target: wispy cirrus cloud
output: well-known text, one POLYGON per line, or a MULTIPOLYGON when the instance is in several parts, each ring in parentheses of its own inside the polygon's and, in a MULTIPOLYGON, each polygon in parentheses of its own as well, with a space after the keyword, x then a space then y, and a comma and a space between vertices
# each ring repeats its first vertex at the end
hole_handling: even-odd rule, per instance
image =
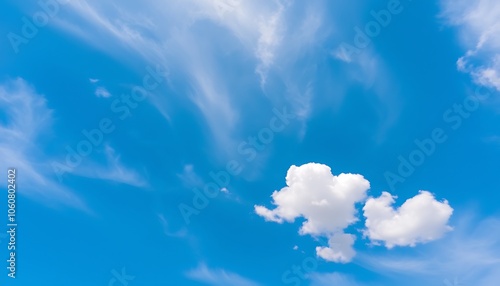
POLYGON ((80 165, 73 169, 69 170, 69 173, 82 177, 97 179, 116 183, 125 184, 136 187, 144 187, 148 186, 148 182, 140 173, 133 169, 124 165, 119 154, 109 145, 105 144, 103 148, 102 153, 104 160, 101 164, 94 161, 91 161, 85 164, 80 165))
POLYGON ((480 219, 470 215, 463 215, 458 221, 453 232, 443 239, 411 253, 389 253, 385 255, 372 256, 366 254, 360 254, 360 265, 381 274, 390 276, 400 281, 407 281, 409 285, 430 285, 436 281, 447 286, 446 281, 459 281, 463 285, 480 285, 491 286, 496 285, 500 278, 500 254, 500 218, 492 217, 480 219))
MULTIPOLYGON (((89 211, 88 207, 72 188, 62 185, 53 169, 53 157, 46 155, 44 151, 47 140, 54 140, 52 133, 53 115, 53 110, 49 109, 45 97, 37 92, 31 85, 21 78, 13 79, 0 84, 0 108, 4 111, 5 117, 1 119, 0 132, 0 154, 2 158, 1 165, 2 169, 17 168, 20 176, 24 179, 19 182, 20 187, 20 193, 49 206, 57 207, 62 206, 69 206, 89 211)), ((123 165, 118 154, 110 147, 106 145, 103 152, 104 158, 104 163, 93 162, 70 171, 75 175, 126 184, 138 187, 143 187, 148 185, 147 181, 137 172, 123 165)))
POLYGON ((209 268, 203 263, 196 268, 189 271, 185 274, 188 278, 208 285, 217 286, 232 286, 236 285, 241 286, 259 286, 260 284, 249 279, 243 277, 235 273, 230 272, 223 269, 213 269, 209 268))
POLYGON ((457 68, 461 71, 469 73, 477 84, 494 88, 500 91, 500 8, 498 1, 492 0, 468 1, 464 0, 454 1, 448 0, 441 0, 442 15, 450 25, 457 26, 460 34, 463 45, 468 49, 464 56, 460 57, 457 61, 457 68))
MULTIPOLYGON (((126 62, 136 54, 147 62, 175 68, 183 86, 183 92, 203 116, 212 133, 217 146, 227 146, 233 143, 242 107, 241 100, 250 95, 229 79, 227 75, 234 72, 229 62, 235 61, 246 66, 240 71, 247 71, 237 78, 246 83, 251 80, 261 85, 263 92, 275 103, 290 102, 303 121, 309 116, 311 108, 310 102, 315 92, 312 86, 314 63, 310 65, 307 72, 299 73, 290 72, 296 63, 320 50, 316 43, 325 40, 324 34, 318 34, 324 23, 321 11, 323 7, 320 1, 306 8, 294 1, 256 1, 234 0, 171 1, 165 3, 149 0, 137 5, 128 3, 118 6, 112 3, 88 0, 69 3, 69 14, 58 17, 56 25, 62 30, 83 40, 89 44, 126 62), (283 81, 286 91, 278 91, 266 88, 269 73, 273 73, 273 80, 283 81), (303 19, 296 14, 303 14, 303 19)), ((155 95, 152 100, 159 110, 164 111, 170 99, 155 95)))
POLYGON ((341 286, 361 286, 366 284, 361 284, 354 279, 354 278, 342 273, 334 272, 332 273, 312 273, 310 276, 311 286, 328 286, 332 285, 341 286))
POLYGON ((36 92, 34 88, 21 78, 13 79, 0 84, 0 107, 6 116, 0 126, 0 145, 1 169, 17 168, 19 177, 24 179, 18 183, 20 193, 50 206, 59 206, 63 205, 86 209, 84 202, 69 189, 58 184, 50 166, 50 160, 44 154, 43 148, 40 144, 42 137, 49 136, 52 120, 52 110, 47 107, 47 102, 44 96, 36 92))
POLYGON ((167 220, 163 214, 157 214, 157 216, 162 228, 165 235, 169 237, 182 238, 183 238, 187 237, 188 233, 186 228, 182 228, 176 231, 172 231, 168 221, 167 220))

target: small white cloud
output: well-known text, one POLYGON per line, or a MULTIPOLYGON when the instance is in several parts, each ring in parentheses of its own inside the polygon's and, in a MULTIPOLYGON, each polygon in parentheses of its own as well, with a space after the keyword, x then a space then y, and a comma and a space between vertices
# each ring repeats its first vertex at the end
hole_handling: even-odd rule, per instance
POLYGON ((296 245, 293 247, 293 250, 298 250, 299 247, 296 245))
POLYGON ((89 78, 89 82, 91 83, 95 83, 99 82, 99 79, 89 78))
POLYGON ((379 198, 372 198, 368 199, 363 209, 366 220, 365 224, 366 226, 365 235, 375 242, 383 242, 387 248, 391 248, 395 246, 414 246, 418 243, 424 243, 441 238, 451 227, 447 225, 450 217, 453 211, 446 200, 442 202, 437 201, 432 194, 426 191, 420 191, 420 193, 412 198, 408 199, 401 207, 394 209, 393 206, 395 197, 384 191, 379 198))
POLYGON ((355 253, 352 247, 355 238, 342 231, 357 220, 355 204, 364 201, 366 193, 370 186, 369 182, 361 175, 353 174, 341 174, 335 177, 331 172, 331 168, 323 164, 309 163, 298 167, 293 165, 289 168, 286 178, 287 186, 278 191, 273 192, 272 197, 275 208, 271 210, 263 206, 255 205, 255 212, 266 220, 280 223, 287 222, 293 222, 296 218, 303 217, 305 221, 298 232, 302 235, 309 234, 315 236, 324 236, 330 239, 328 248, 322 247, 317 247, 317 255, 329 261, 342 262, 349 262, 355 253))
POLYGON ((236 285, 241 286, 258 286, 259 284, 255 282, 241 276, 235 273, 229 272, 223 269, 212 269, 208 268, 205 264, 201 264, 195 269, 191 270, 186 273, 186 276, 191 279, 202 283, 214 286, 232 286, 236 285))
POLYGON ((95 91, 95 95, 98 97, 102 97, 107 98, 111 96, 110 92, 105 88, 103 87, 97 87, 95 91))
POLYGON ((228 194, 229 192, 230 191, 226 188, 224 186, 221 190, 221 192, 228 194))

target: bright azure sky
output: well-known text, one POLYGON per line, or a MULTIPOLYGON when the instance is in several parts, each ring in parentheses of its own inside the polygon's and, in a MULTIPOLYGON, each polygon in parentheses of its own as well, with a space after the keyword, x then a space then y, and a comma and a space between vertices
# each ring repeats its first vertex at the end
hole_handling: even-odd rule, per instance
MULTIPOLYGON (((7 167, 17 167, 17 278, 8 278, 6 268, 0 279, 2 285, 93 286, 218 285, 341 285, 496 285, 500 279, 500 173, 500 5, 497 0, 377 1, 210 0, 124 1, 69 0, 1 1, 0 82, 0 157, 2 187, 7 185, 7 167)), ((0 241, 2 260, 8 259, 6 235, 0 241)), ((0 212, 7 219, 7 192, 0 212)))

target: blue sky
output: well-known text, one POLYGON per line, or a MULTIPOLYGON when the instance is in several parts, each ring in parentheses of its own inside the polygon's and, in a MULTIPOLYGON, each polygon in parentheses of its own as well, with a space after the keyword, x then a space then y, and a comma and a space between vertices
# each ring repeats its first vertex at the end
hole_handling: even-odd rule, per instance
MULTIPOLYGON (((17 168, 17 268, 15 280, 4 274, 0 279, 4 285, 152 285, 448 285, 495 285, 500 278, 500 214, 498 210, 500 171, 500 6, 495 0, 381 1, 297 1, 193 0, 145 1, 43 0, 39 1, 3 1, 0 46, 0 162, 7 189, 7 168, 17 168)), ((1 254, 8 260, 7 236, 0 236, 1 254)), ((7 217, 7 192, 1 210, 7 217)))

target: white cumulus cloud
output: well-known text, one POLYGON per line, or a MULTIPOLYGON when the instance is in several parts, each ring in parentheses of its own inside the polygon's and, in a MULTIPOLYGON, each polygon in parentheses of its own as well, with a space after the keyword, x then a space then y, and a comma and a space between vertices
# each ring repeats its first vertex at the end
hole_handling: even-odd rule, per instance
POLYGON ((292 222, 297 218, 301 217, 305 219, 299 231, 301 235, 323 236, 329 238, 329 247, 317 247, 317 255, 328 261, 341 262, 349 262, 356 254, 352 246, 356 237, 344 233, 345 228, 357 221, 357 211, 355 205, 365 200, 367 191, 370 187, 369 183, 363 176, 356 174, 341 174, 336 176, 331 173, 331 168, 323 164, 309 163, 298 167, 294 165, 289 168, 286 178, 286 186, 279 191, 274 191, 272 195, 273 203, 276 207, 272 209, 257 205, 255 207, 255 212, 266 220, 280 223, 287 222, 292 222))
POLYGON ((366 203, 363 209, 366 220, 365 224, 366 226, 365 235, 371 239, 374 243, 383 242, 387 248, 391 248, 395 246, 414 246, 418 243, 424 243, 438 239, 451 229, 448 222, 453 210, 445 199, 442 203, 436 200, 430 192, 424 191, 420 191, 420 193, 404 202, 402 206, 396 209, 392 206, 395 201, 395 197, 384 191, 381 196, 377 198, 369 198, 366 203))

